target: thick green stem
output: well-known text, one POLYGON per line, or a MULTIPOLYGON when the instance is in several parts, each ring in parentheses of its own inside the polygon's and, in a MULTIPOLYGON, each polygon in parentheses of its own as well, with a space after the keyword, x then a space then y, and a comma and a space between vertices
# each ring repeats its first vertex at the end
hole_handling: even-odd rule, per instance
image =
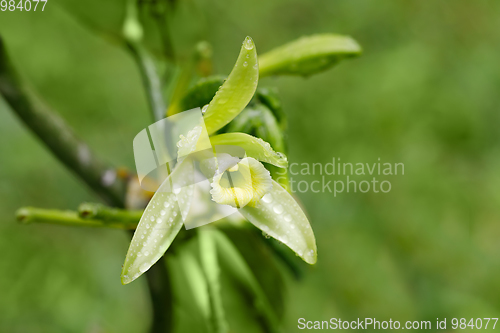
MULTIPOLYGON (((173 307, 172 293, 169 273, 162 257, 157 263, 150 268, 146 274, 153 309, 152 322, 150 329, 150 333, 157 333, 170 332, 172 327, 173 307)), ((145 48, 140 44, 140 38, 128 38, 125 35, 126 45, 131 52, 138 67, 147 97, 153 120, 157 121, 166 117, 166 106, 163 98, 161 81, 158 74, 154 61, 145 48)), ((128 20, 137 20, 137 13, 135 9, 136 4, 129 0, 128 15, 128 20)), ((114 216, 116 212, 103 211, 102 209, 97 211, 96 215, 114 216)))
POLYGON ((164 256, 157 261, 156 264, 151 267, 145 275, 148 281, 149 291, 151 299, 153 312, 152 317, 152 321, 150 329, 150 333, 160 333, 171 332, 173 324, 173 303, 171 279, 166 261, 164 256))
POLYGON ((77 212, 71 211, 64 211, 48 209, 44 209, 29 207, 23 207, 18 210, 16 214, 18 221, 26 224, 35 223, 45 223, 72 226, 93 227, 97 227, 121 229, 134 229, 137 227, 137 223, 130 222, 114 221, 112 222, 99 219, 84 219, 79 216, 77 212))
POLYGON ((109 204, 122 207, 124 202, 124 186, 117 176, 115 170, 104 163, 93 154, 84 142, 78 139, 70 127, 56 114, 46 108, 32 102, 28 97, 28 93, 21 83, 7 55, 4 44, 0 37, 0 92, 12 109, 24 123, 28 127, 35 133, 52 153, 65 165, 76 174, 109 204))

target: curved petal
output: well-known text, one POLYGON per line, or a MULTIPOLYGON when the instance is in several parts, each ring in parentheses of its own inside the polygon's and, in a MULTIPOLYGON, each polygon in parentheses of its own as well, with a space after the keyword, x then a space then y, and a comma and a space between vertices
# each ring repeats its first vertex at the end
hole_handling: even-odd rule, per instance
POLYGON ((298 204, 288 192, 280 186, 277 182, 273 181, 273 189, 267 194, 253 207, 246 206, 238 211, 253 224, 267 234, 285 244, 306 262, 310 264, 316 263, 317 257, 317 251, 315 238, 312 229, 306 216, 298 204))
MULTIPOLYGON (((171 182, 174 174, 181 175, 185 172, 190 172, 190 170, 180 170, 176 168, 179 172, 174 171, 163 183, 151 199, 142 216, 129 247, 121 275, 122 284, 127 284, 135 280, 145 272, 162 257, 180 230, 183 224, 183 214, 181 212, 178 200, 182 203, 183 210, 189 210, 189 206, 192 198, 193 186, 186 186, 171 192, 172 186, 171 182)), ((184 169, 188 169, 191 163, 183 163, 184 169)))
POLYGON ((213 146, 222 145, 235 145, 243 148, 248 156, 263 162, 269 163, 281 168, 286 168, 288 164, 286 156, 280 153, 274 151, 269 143, 261 139, 245 133, 227 133, 218 135, 210 137, 210 141, 213 146))
POLYGON ((211 134, 224 126, 237 116, 241 112, 251 99, 255 92, 257 86, 259 73, 258 66, 256 48, 252 39, 248 36, 243 43, 240 53, 235 65, 227 79, 217 92, 205 111, 204 119, 208 133, 211 134))

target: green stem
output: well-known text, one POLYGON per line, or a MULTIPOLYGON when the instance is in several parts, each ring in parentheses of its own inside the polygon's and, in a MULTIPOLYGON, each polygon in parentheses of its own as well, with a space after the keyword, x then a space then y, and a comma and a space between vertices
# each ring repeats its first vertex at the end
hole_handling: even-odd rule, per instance
POLYGON ((46 108, 32 102, 28 97, 28 93, 21 83, 7 55, 4 43, 0 37, 0 93, 25 125, 33 131, 56 157, 79 177, 109 204, 122 207, 124 203, 124 185, 116 175, 115 170, 104 163, 93 154, 84 142, 78 139, 70 127, 56 114, 46 108))
POLYGON ((44 209, 29 207, 22 207, 16 213, 16 217, 18 221, 26 224, 35 223, 43 223, 72 226, 93 227, 98 227, 133 230, 137 227, 137 222, 123 222, 119 221, 109 222, 98 219, 84 219, 80 217, 77 212, 71 211, 64 211, 48 209, 44 209))
POLYGON ((165 256, 163 256, 146 273, 152 305, 153 314, 152 315, 152 323, 150 329, 150 333, 160 333, 171 332, 173 324, 173 303, 171 279, 168 266, 166 262, 165 256))
POLYGON ((163 97, 161 83, 155 64, 152 58, 145 49, 138 42, 129 41, 125 43, 130 50, 139 69, 140 73, 147 96, 148 101, 154 122, 164 118, 166 114, 166 106, 163 97))
MULTIPOLYGON (((169 332, 172 326, 173 308, 173 300, 169 273, 162 257, 157 263, 150 268, 146 274, 152 305, 153 314, 152 317, 152 324, 150 328, 151 333, 169 332)), ((146 93, 149 106, 154 121, 158 121, 166 116, 166 106, 163 98, 161 81, 158 75, 157 69, 152 58, 142 46, 139 42, 140 38, 135 39, 125 38, 127 46, 134 58, 139 70, 146 93)), ((135 9, 136 4, 133 0, 129 0, 128 15, 128 20, 137 20, 137 13, 135 9)), ((115 214, 107 214, 101 210, 100 213, 109 216, 115 214)))
POLYGON ((98 203, 82 203, 78 209, 79 216, 84 219, 96 219, 101 220, 107 222, 118 222, 137 225, 140 220, 144 210, 127 210, 109 207, 98 203))

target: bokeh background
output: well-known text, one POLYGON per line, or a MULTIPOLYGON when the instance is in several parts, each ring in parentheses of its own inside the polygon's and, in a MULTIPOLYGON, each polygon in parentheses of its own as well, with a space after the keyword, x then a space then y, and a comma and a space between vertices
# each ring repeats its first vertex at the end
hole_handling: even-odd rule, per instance
MULTIPOLYGON (((305 0, 276 0, 228 1, 179 0, 176 16, 170 23, 177 53, 186 56, 198 40, 208 40, 213 46, 215 71, 226 75, 232 67, 244 36, 251 35, 260 53, 306 34, 329 32, 351 35, 363 46, 364 56, 343 62, 333 69, 306 79, 294 77, 265 78, 259 86, 278 86, 288 121, 289 162, 328 163, 336 156, 347 162, 373 163, 377 161, 405 164, 405 176, 384 177, 393 183, 390 193, 303 193, 297 194, 307 209, 317 238, 319 261, 314 267, 306 268, 301 280, 288 279, 284 320, 285 332, 297 332, 297 319, 320 320, 374 317, 380 320, 432 320, 446 318, 499 317, 500 309, 500 93, 500 2, 484 0, 427 1, 305 0)), ((118 278, 130 238, 124 232, 45 225, 18 225, 13 215, 20 205, 74 210, 82 201, 97 201, 96 197, 64 167, 24 127, 0 97, 0 332, 145 332, 150 322, 150 305, 144 278, 124 287, 118 278)), ((120 32, 125 7, 121 1, 50 0, 43 12, 0 12, 0 30, 14 63, 31 90, 61 115, 98 154, 113 163, 133 169, 132 138, 151 121, 138 71, 129 53, 108 37, 120 32)), ((293 179, 312 181, 322 176, 296 175, 293 179)))

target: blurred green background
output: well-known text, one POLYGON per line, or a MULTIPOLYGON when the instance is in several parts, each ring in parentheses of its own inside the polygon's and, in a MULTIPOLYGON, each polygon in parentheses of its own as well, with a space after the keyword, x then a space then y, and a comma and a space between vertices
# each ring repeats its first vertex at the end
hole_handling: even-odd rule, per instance
MULTIPOLYGON (((470 0, 441 1, 291 0, 224 1, 180 0, 177 12, 170 23, 177 54, 186 57, 197 41, 208 40, 213 46, 215 71, 226 75, 233 66, 244 36, 252 36, 260 53, 306 34, 329 32, 351 35, 363 46, 364 56, 341 63, 338 67, 307 79, 293 77, 265 78, 259 86, 278 86, 289 121, 288 136, 290 162, 329 163, 335 156, 346 162, 373 163, 377 161, 405 164, 405 176, 384 177, 392 182, 392 191, 385 193, 298 193, 308 212, 318 243, 318 262, 299 280, 288 279, 284 331, 296 333, 298 317, 309 320, 348 319, 374 317, 380 320, 432 320, 450 318, 499 317, 500 311, 500 93, 500 1, 470 0)), ((144 332, 149 325, 150 307, 144 278, 122 287, 119 276, 130 238, 122 231, 69 228, 47 225, 18 225, 13 214, 20 205, 74 210, 80 202, 98 200, 33 137, 0 98, 0 332, 144 332)), ((121 1, 50 0, 43 12, 0 12, 0 30, 14 63, 33 92, 60 114, 96 152, 114 164, 133 168, 132 138, 151 122, 137 68, 126 50, 109 41, 109 36, 120 32, 125 7, 121 1)), ((322 176, 296 175, 294 179, 312 181, 322 176)))

